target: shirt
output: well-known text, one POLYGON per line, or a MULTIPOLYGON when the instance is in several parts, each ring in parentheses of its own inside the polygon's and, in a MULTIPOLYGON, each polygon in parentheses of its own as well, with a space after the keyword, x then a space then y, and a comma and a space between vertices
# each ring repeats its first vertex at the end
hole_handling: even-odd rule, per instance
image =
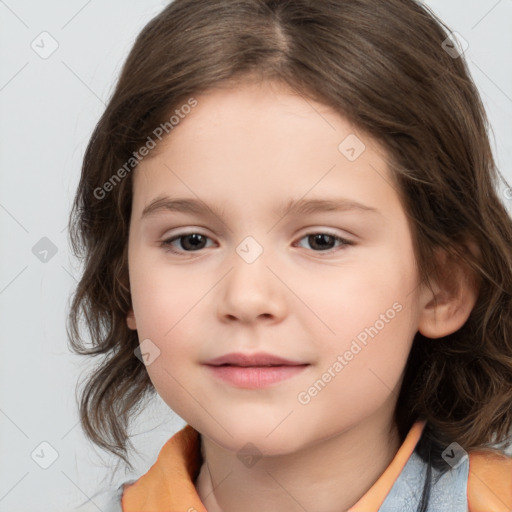
MULTIPOLYGON (((110 506, 105 512, 207 512, 197 493, 194 482, 202 463, 199 433, 188 424, 165 443, 152 467, 138 479, 123 483, 113 494, 110 506)), ((512 457, 483 451, 474 451, 459 458, 458 463, 442 474, 434 468, 433 473, 431 493, 427 512, 512 512, 512 457)), ((425 426, 425 421, 417 421, 411 428, 390 464, 368 491, 350 508, 348 512, 416 512, 421 497, 427 466, 415 450, 425 426)), ((453 450, 448 449, 447 456, 453 456, 453 450)))

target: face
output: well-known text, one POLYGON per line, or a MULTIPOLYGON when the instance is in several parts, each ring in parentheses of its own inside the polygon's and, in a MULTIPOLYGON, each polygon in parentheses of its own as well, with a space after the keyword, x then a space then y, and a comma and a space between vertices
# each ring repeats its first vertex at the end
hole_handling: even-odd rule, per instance
POLYGON ((391 178, 383 149, 328 107, 297 95, 280 84, 239 85, 232 89, 217 89, 197 97, 197 106, 177 125, 155 155, 142 161, 135 171, 128 259, 133 308, 127 319, 129 327, 137 330, 152 383, 163 400, 189 424, 224 447, 237 450, 250 439, 264 454, 291 452, 359 425, 383 409, 391 414, 419 320, 419 281, 408 221, 391 178), (230 353, 252 354, 265 352, 301 365, 268 369, 212 368, 204 363, 230 353), (204 210, 185 207, 185 200, 199 204, 204 210), (220 377, 226 373, 243 380, 234 382, 220 377), (289 208, 291 201, 301 201, 302 208, 289 208))

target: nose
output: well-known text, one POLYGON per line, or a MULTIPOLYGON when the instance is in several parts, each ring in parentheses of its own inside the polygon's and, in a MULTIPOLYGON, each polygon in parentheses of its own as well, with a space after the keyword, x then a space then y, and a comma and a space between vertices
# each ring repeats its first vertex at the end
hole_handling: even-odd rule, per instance
POLYGON ((286 287, 281 280, 277 277, 278 273, 274 268, 269 267, 267 259, 262 255, 254 261, 250 263, 236 253, 231 260, 232 265, 231 269, 220 284, 219 300, 217 309, 219 318, 224 322, 232 322, 237 320, 243 323, 249 323, 257 321, 278 322, 285 318, 287 308, 286 299, 286 287))

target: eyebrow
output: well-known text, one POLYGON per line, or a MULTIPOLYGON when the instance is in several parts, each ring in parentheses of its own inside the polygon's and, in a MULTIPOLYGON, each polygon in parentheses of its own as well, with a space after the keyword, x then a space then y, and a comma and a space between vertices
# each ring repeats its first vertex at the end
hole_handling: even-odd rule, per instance
MULTIPOLYGON (((277 215, 283 217, 289 214, 304 215, 320 212, 335 211, 357 211, 365 213, 373 213, 382 215, 380 211, 373 207, 345 198, 329 198, 325 199, 291 199, 284 206, 271 212, 277 215)), ((159 196, 148 204, 144 209, 141 215, 142 220, 160 212, 176 212, 197 214, 205 217, 214 215, 219 218, 223 218, 224 210, 220 208, 220 205, 214 204, 208 205, 200 200, 189 198, 173 198, 166 196, 159 196)))

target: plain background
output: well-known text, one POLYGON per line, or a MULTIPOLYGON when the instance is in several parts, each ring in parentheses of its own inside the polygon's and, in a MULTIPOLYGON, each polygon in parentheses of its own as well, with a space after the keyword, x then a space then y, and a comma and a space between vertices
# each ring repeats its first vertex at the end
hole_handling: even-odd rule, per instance
MULTIPOLYGON (((1 357, 0 364, 0 512, 68 512, 81 503, 88 502, 80 511, 102 511, 101 497, 88 501, 103 484, 108 486, 115 460, 87 442, 78 423, 75 395, 76 382, 89 363, 69 352, 65 328, 68 301, 81 272, 69 249, 66 226, 86 144, 112 92, 120 70, 136 36, 146 23, 168 3, 160 1, 111 0, 102 3, 92 0, 30 2, 26 0, 0 0, 0 43, 2 63, 0 70, 0 230, 1 236, 0 267, 1 357), (45 48, 50 50, 53 38, 59 46, 49 58, 43 58, 30 47, 45 37, 45 48), (36 256, 34 247, 50 248, 48 259, 45 263, 36 256), (46 469, 40 467, 51 460, 53 454, 57 459, 46 469), (51 36, 39 36, 46 30, 51 36)), ((498 166, 508 181, 512 182, 512 0, 430 0, 425 2, 455 31, 470 43, 466 55, 472 75, 481 93, 494 133, 492 141, 498 166)), ((133 474, 117 473, 112 486, 144 473, 154 461, 162 444, 185 424, 157 397, 132 428, 134 444, 142 453, 132 459, 137 468, 133 474)), ((502 183, 503 202, 511 209, 512 199, 502 183)))

